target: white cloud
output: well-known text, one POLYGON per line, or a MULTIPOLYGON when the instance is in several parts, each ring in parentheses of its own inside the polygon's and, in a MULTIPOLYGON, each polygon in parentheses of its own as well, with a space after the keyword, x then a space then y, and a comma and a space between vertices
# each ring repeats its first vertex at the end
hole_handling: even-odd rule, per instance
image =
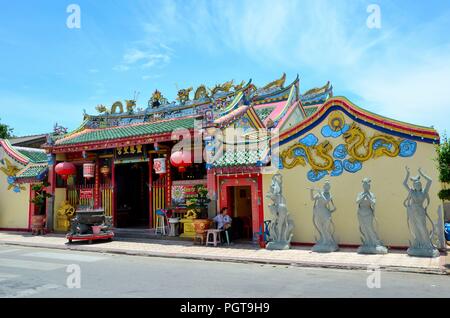
POLYGON ((93 73, 99 73, 99 70, 97 69, 89 69, 89 73, 95 74, 93 73))
POLYGON ((157 74, 153 74, 155 75, 146 75, 142 76, 142 80, 149 80, 156 79, 161 77, 161 75, 157 74))
POLYGON ((157 4, 144 2, 139 20, 146 35, 139 45, 146 45, 147 49, 130 55, 128 59, 142 61, 142 65, 153 67, 159 63, 168 63, 174 51, 165 50, 169 57, 166 61, 159 50, 166 46, 170 48, 201 51, 211 55, 223 56, 223 52, 232 52, 259 63, 261 68, 276 67, 300 73, 302 79, 308 78, 332 80, 337 96, 344 92, 360 97, 360 106, 383 115, 422 125, 435 125, 439 130, 450 129, 448 121, 450 100, 446 85, 450 75, 450 40, 442 37, 442 30, 448 29, 450 13, 442 11, 431 19, 413 20, 415 12, 411 11, 406 14, 402 11, 406 5, 381 1, 382 29, 367 29, 366 21, 369 14, 366 10, 370 2, 362 1, 353 2, 335 1, 272 1, 268 0, 248 1, 199 1, 186 3, 167 0, 157 4), (158 14, 153 13, 158 6, 158 14))
POLYGON ((121 64, 114 66, 113 69, 114 71, 123 72, 127 71, 131 68, 129 66, 121 64))

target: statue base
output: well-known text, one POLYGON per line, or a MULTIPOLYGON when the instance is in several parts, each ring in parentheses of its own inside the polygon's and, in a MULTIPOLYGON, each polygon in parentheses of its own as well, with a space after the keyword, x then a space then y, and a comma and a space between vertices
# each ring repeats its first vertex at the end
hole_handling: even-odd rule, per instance
POLYGON ((428 257, 432 258, 440 256, 440 252, 436 249, 432 248, 424 248, 410 247, 409 249, 408 247, 407 253, 409 256, 424 257, 428 257))
POLYGON ((290 243, 286 241, 272 241, 267 243, 266 248, 268 250, 286 250, 290 249, 290 243))
POLYGON ((338 245, 329 245, 318 243, 313 246, 312 249, 313 252, 326 253, 338 251, 339 249, 338 245))
POLYGON ((357 253, 360 254, 386 254, 388 253, 388 249, 384 246, 378 245, 379 246, 374 246, 362 245, 357 249, 357 253))

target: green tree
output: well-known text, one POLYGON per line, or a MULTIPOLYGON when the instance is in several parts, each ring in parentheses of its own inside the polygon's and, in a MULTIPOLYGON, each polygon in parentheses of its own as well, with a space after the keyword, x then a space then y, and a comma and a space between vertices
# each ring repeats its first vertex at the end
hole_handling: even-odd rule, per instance
POLYGON ((450 183, 450 141, 444 136, 443 140, 437 149, 438 159, 437 157, 439 172, 439 180, 444 184, 444 188, 439 193, 439 198, 442 200, 450 200, 450 189, 447 188, 450 183))
POLYGON ((5 139, 11 138, 13 133, 13 128, 12 128, 5 124, 2 124, 0 121, 0 138, 5 139))

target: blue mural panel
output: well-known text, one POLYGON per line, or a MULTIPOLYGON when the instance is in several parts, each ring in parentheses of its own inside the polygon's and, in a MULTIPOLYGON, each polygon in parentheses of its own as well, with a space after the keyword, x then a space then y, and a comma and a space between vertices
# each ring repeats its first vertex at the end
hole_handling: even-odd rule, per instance
POLYGON ((307 176, 308 180, 312 182, 316 182, 320 180, 327 175, 328 175, 328 172, 326 171, 321 171, 315 172, 312 170, 310 170, 307 174, 307 176))
POLYGON ((304 149, 297 148, 296 150, 295 148, 293 152, 296 157, 301 157, 299 156, 306 157, 306 154, 304 149))
POLYGON ((11 185, 15 183, 15 177, 11 176, 8 176, 7 179, 8 184, 11 185))
POLYGON ((340 137, 343 133, 347 132, 350 128, 351 127, 347 124, 345 124, 343 128, 341 130, 335 131, 328 125, 324 126, 321 131, 322 135, 327 138, 329 137, 336 138, 340 137))
POLYGON ((336 176, 340 176, 343 173, 344 169, 343 164, 341 160, 335 160, 334 163, 334 169, 331 173, 330 175, 334 177, 336 176))
POLYGON ((362 169, 362 163, 359 161, 344 160, 343 165, 345 170, 351 173, 355 173, 362 169))
POLYGON ((382 140, 377 140, 373 145, 373 149, 375 150, 381 147, 383 147, 389 150, 391 150, 392 146, 392 144, 383 142, 382 140))
POLYGON ((309 147, 317 145, 318 141, 318 138, 313 134, 308 134, 308 135, 300 139, 299 142, 309 147))
POLYGON ((333 153, 333 156, 338 159, 344 159, 347 155, 348 154, 347 151, 346 146, 343 144, 339 144, 335 149, 333 153))
POLYGON ((417 149, 417 143, 413 141, 409 140, 405 140, 400 143, 400 151, 399 156, 402 157, 412 157, 415 153, 417 149))

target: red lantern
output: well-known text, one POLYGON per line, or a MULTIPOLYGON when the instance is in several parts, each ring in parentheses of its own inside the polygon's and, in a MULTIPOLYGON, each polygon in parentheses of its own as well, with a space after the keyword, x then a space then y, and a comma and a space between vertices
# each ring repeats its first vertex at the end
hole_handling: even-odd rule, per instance
POLYGON ((186 171, 186 167, 190 166, 192 162, 191 157, 191 153, 186 151, 175 151, 177 152, 173 152, 170 158, 170 161, 171 165, 178 168, 179 172, 184 172, 186 171))
POLYGON ((93 163, 86 163, 84 164, 83 165, 83 176, 88 179, 93 178, 94 178, 95 174, 95 164, 93 163))
POLYGON ((55 166, 55 173, 61 176, 63 180, 67 180, 68 176, 77 174, 76 173, 76 169, 75 165, 69 162, 61 162, 55 166))
POLYGON ((109 176, 110 170, 109 166, 107 165, 105 165, 101 167, 100 172, 105 178, 109 176))

